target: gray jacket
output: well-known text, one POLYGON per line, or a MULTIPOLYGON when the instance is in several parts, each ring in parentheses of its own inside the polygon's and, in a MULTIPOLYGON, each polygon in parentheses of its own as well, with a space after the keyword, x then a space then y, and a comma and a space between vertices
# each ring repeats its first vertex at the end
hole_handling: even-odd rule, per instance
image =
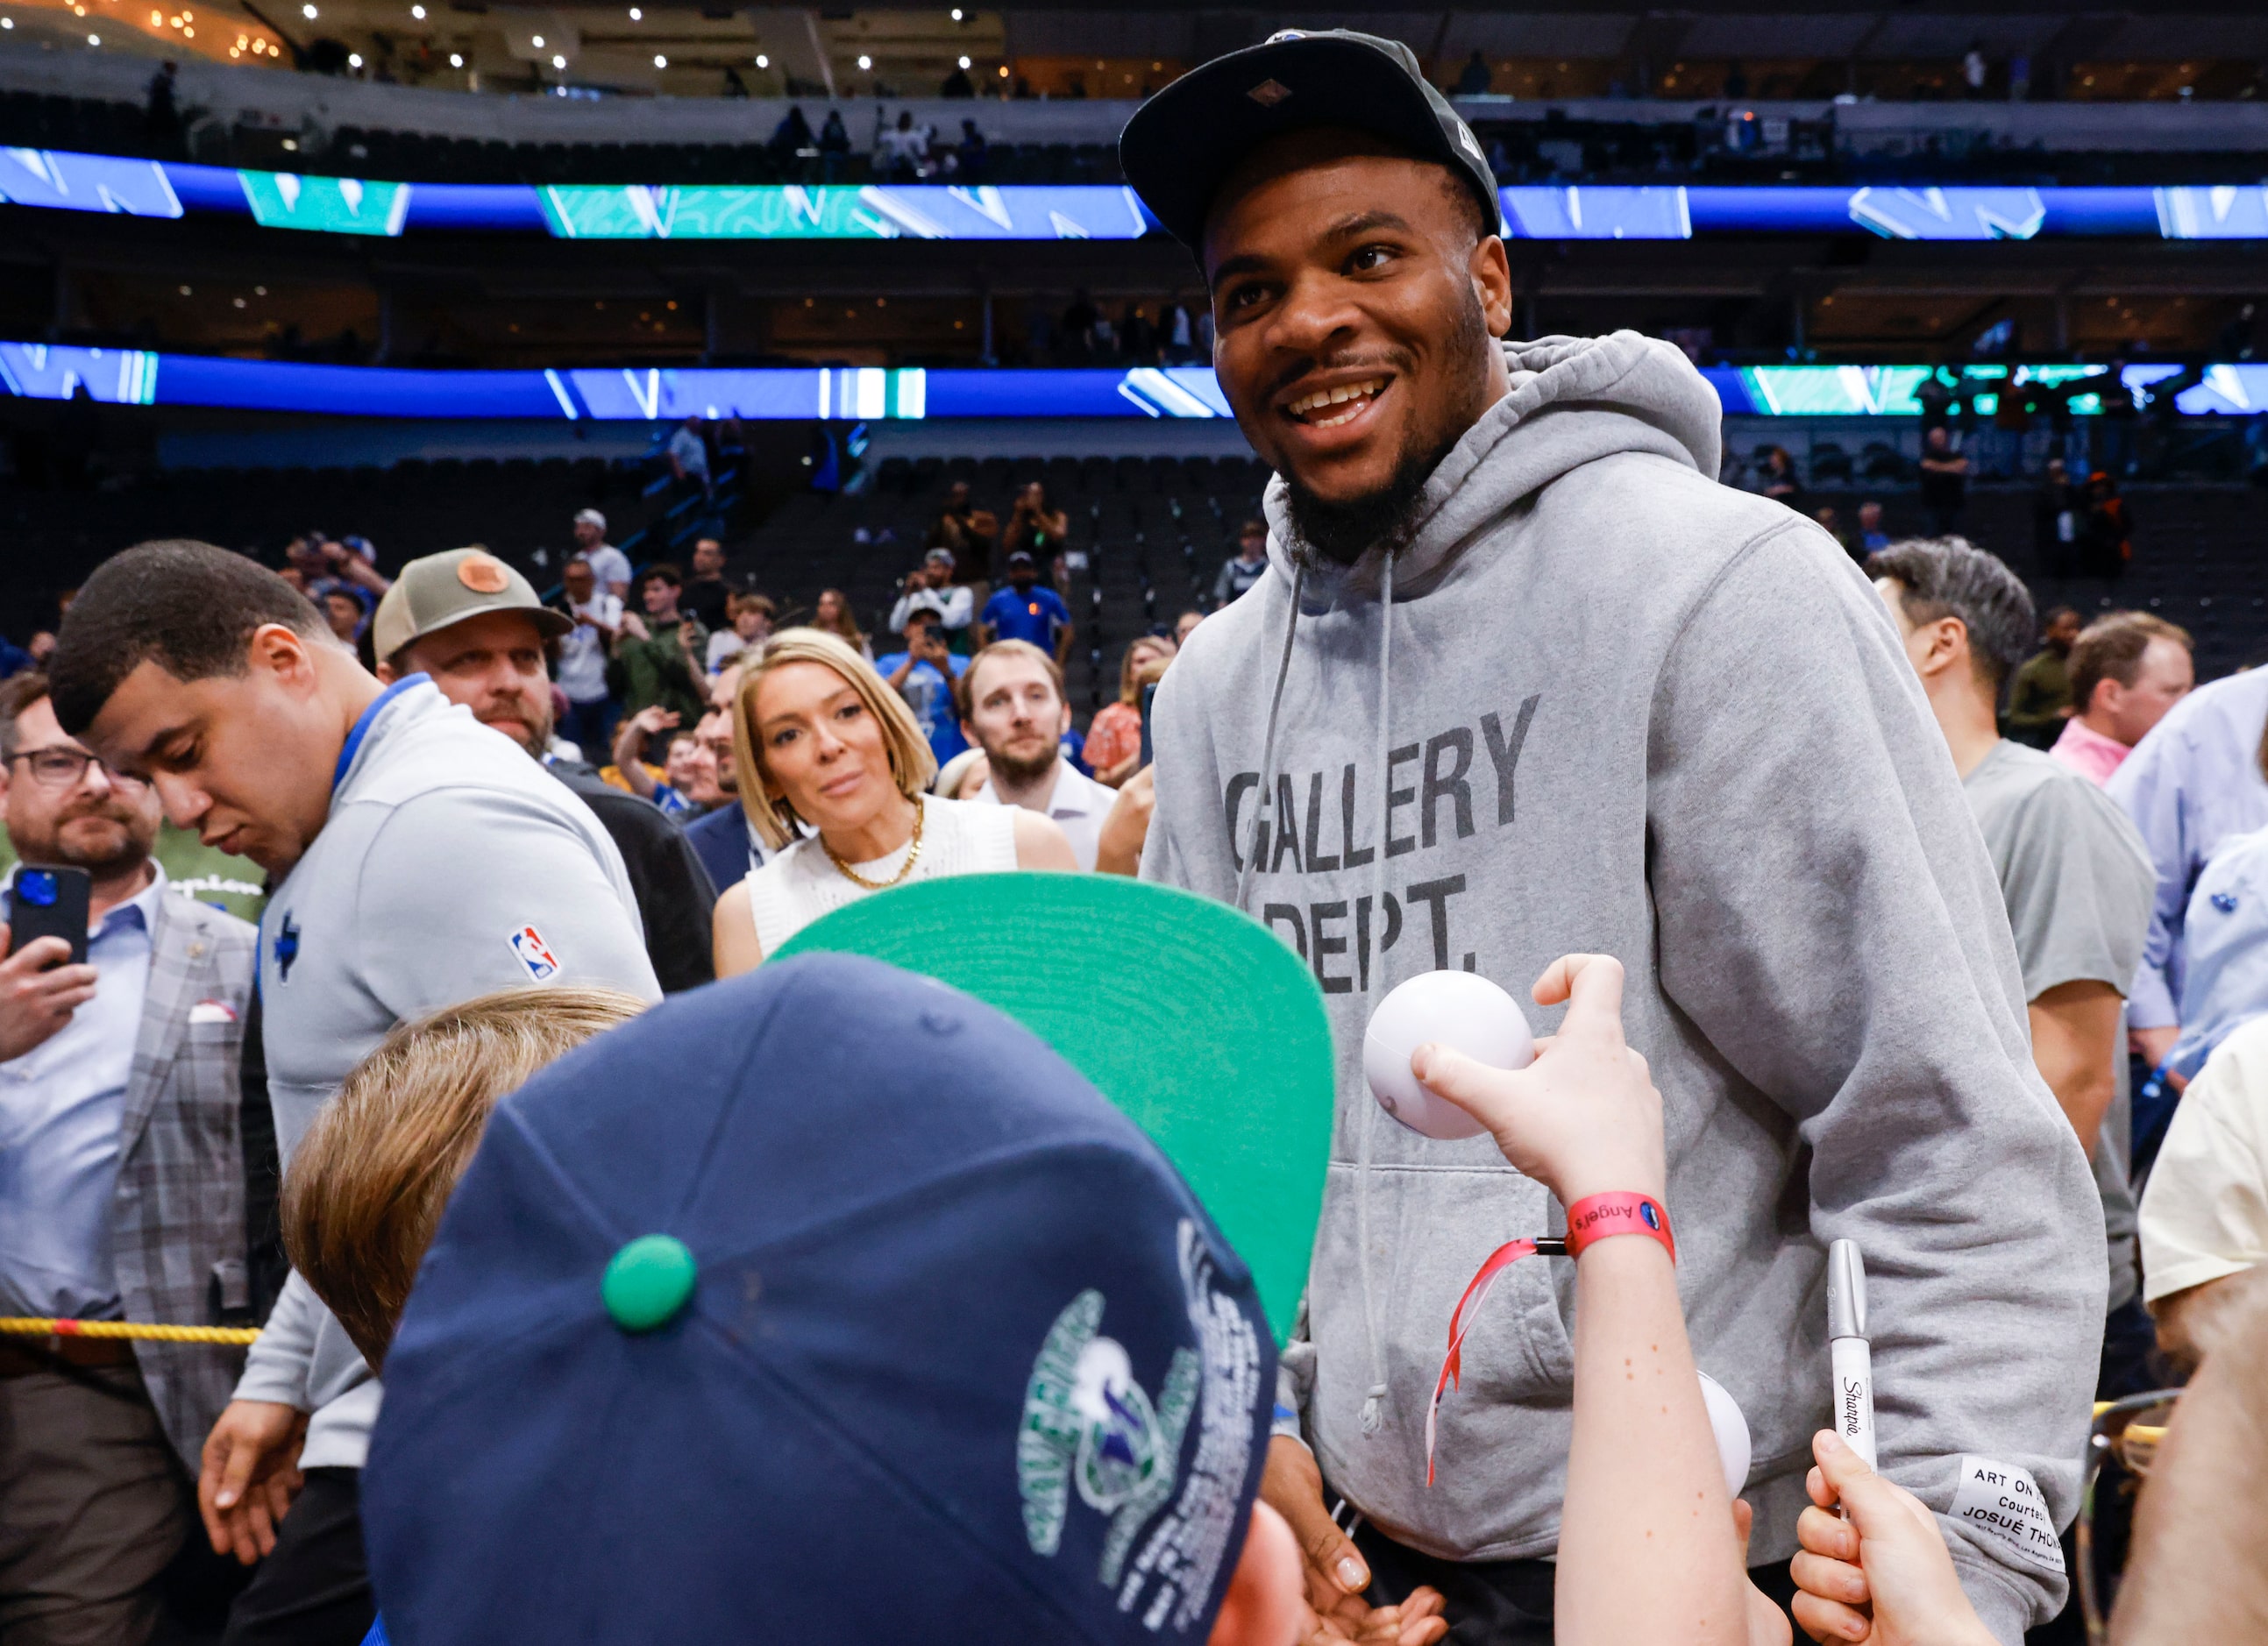
POLYGON ((1882 1465, 1941 1513, 1968 1594, 2003 1641, 2061 1604, 2061 1565, 1955 1516, 1963 1456, 1995 1459, 2036 1476, 2059 1525, 2073 1515, 2105 1299, 2102 1218, 2081 1150, 2030 1062, 2024 998, 2000 891, 1941 738, 1879 599, 1837 544, 1784 506, 1717 485, 1719 406, 1675 349, 1626 334, 1506 346, 1513 386, 1443 460, 1420 497, 1421 526, 1388 567, 1375 549, 1351 571, 1311 562, 1292 539, 1283 483, 1269 487, 1271 576, 1197 629, 1163 684, 1153 713, 1158 804, 1143 873, 1245 906, 1308 959, 1331 1010, 1340 1067, 1336 1136, 1311 1277, 1307 1341, 1292 1345, 1286 1389, 1328 1480, 1395 1539, 1454 1560, 1541 1556, 1555 1547, 1571 1422, 1572 1275, 1568 1264, 1531 1260, 1506 1272, 1465 1344, 1463 1385, 1442 1404, 1440 1484, 1425 1488, 1423 1429, 1453 1307, 1485 1253, 1509 1237, 1560 1227, 1565 1214, 1484 1140, 1428 1141, 1379 1112, 1359 1069, 1367 1013, 1390 986, 1428 968, 1476 969, 1521 998, 1548 961, 1571 950, 1615 953, 1629 968, 1625 1023, 1664 1094, 1682 1292, 1698 1363, 1739 1400, 1754 1434, 1755 1560, 1791 1554, 1810 1435, 1828 1420, 1822 1251, 1831 1238, 1854 1238, 1870 1265, 1882 1465))
MULTIPOLYGON (((168 889, 156 903, 148 983, 126 1093, 113 1218, 113 1260, 126 1319, 203 1326, 248 1304, 245 1170, 239 1125, 239 1060, 254 963, 256 935, 252 925, 168 889)), ((166 1435, 195 1474, 207 1433, 231 1395, 245 1351, 227 1347, 143 1341, 135 1345, 138 1365, 166 1435)))

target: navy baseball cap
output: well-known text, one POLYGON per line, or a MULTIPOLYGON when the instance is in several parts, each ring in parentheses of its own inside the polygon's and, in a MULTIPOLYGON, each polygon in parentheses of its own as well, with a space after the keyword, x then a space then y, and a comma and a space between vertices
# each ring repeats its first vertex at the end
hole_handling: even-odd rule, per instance
POLYGON ((1284 30, 1258 45, 1223 55, 1176 79, 1139 107, 1121 133, 1121 170, 1145 205, 1167 231, 1190 248, 1198 249, 1209 209, 1224 180, 1253 148, 1279 135, 1315 127, 1346 127, 1372 133, 1419 158, 1440 163, 1473 191, 1491 226, 1501 224, 1501 207, 1493 174, 1472 131, 1426 78, 1414 52, 1400 41, 1349 30, 1284 30))
POLYGON ((1204 1642, 1241 1554, 1273 1414, 1275 1355, 1250 1275, 1159 1149, 1044 1042, 992 1008, 943 984, 858 955, 775 959, 751 974, 676 997, 571 1053, 503 1102, 446 1214, 394 1341, 360 1499, 374 1591, 394 1646, 490 1646, 501 1640, 656 1646, 740 1640, 1204 1642))

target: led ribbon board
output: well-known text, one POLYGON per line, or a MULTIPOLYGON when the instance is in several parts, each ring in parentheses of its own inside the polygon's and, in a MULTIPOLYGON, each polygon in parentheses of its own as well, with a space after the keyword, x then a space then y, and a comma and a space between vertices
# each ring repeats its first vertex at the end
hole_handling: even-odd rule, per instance
MULTIPOLYGON (((388 236, 450 229, 527 232, 575 239, 1133 239, 1159 230, 1125 186, 817 185, 563 185, 405 183, 226 168, 40 150, 0 150, 0 201, 26 207, 175 218, 202 214, 247 216, 266 228, 388 236)), ((2268 185, 2160 187, 1528 186, 1500 189, 1504 232, 1511 239, 1678 240, 1714 234, 1857 233, 1923 242, 2108 237, 2176 239, 2268 239, 2268 185)))
MULTIPOLYGON (((20 342, 0 342, 0 388, 19 398, 66 400, 81 390, 105 404, 194 406, 371 417, 551 419, 666 423, 687 417, 835 421, 1040 418, 1226 419, 1232 412, 1209 367, 1114 370, 563 368, 539 371, 435 371, 283 363, 20 342)), ((1928 366, 1792 365, 1705 369, 1727 415, 1915 415, 1928 366)), ((2185 415, 2251 415, 2268 411, 2268 364, 2217 364, 2177 393, 2176 408, 2185 415)), ((1989 416, 2003 393, 2035 386, 2059 387, 2105 373, 2101 365, 1970 365, 1955 391, 1989 416)), ((2123 381, 2142 399, 2181 368, 2158 364, 2126 367, 2123 381)), ((2069 408, 2083 416, 2100 410, 2095 394, 2073 393, 2069 408)))

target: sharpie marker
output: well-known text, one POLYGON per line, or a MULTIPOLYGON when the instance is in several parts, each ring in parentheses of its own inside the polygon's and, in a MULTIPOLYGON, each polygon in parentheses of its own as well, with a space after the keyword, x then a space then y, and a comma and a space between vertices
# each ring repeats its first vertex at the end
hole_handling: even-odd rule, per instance
POLYGON ((1867 1336, 1866 1276, 1862 1259, 1854 1241, 1838 1238, 1830 1245, 1827 1296, 1833 1393, 1833 1425, 1838 1437, 1874 1468, 1876 1454, 1869 1340, 1867 1336))

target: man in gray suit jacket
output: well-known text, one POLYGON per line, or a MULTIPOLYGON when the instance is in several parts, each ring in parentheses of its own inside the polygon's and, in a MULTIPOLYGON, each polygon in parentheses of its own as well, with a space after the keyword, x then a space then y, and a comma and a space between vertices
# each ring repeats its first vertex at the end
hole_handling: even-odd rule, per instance
MULTIPOLYGON (((0 795, 10 837, 24 865, 83 867, 91 878, 88 962, 71 965, 68 944, 50 936, 19 944, 0 930, 0 1314, 200 1325, 236 1316, 248 1305, 244 1159, 239 1128, 239 1064, 257 943, 251 925, 174 893, 151 856, 160 806, 148 785, 115 776, 60 729, 39 675, 20 675, 0 688, 0 795)), ((243 1364, 240 1348, 70 1337, 0 1338, 0 1639, 43 1646, 143 1642, 159 1622, 156 1582, 196 1524, 191 1485, 204 1441, 243 1364)))

